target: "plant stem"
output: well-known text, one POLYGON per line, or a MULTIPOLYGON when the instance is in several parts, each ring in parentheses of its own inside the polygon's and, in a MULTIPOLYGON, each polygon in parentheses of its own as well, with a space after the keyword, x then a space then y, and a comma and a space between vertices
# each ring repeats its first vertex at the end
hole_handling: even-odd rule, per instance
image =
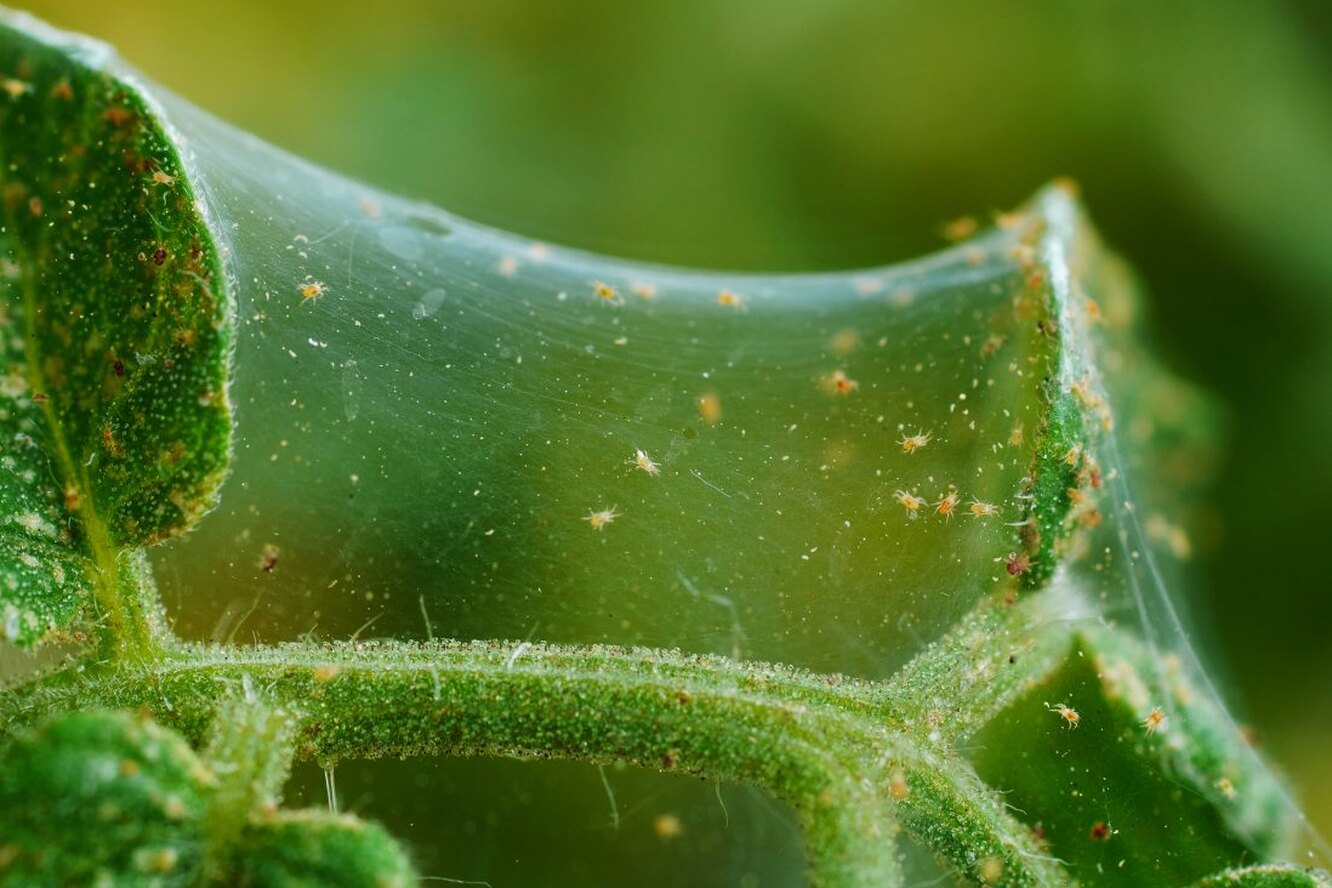
MULTIPOLYGON (((381 642, 239 648, 182 645, 154 664, 116 666, 77 682, 54 678, 4 702, 4 708, 144 707, 197 741, 208 735, 215 717, 218 682, 246 684, 294 714, 297 754, 327 762, 347 757, 438 755, 564 758, 602 764, 615 761, 720 780, 751 783, 792 804, 804 831, 811 881, 822 886, 892 885, 900 880, 895 836, 901 828, 969 874, 985 861, 1003 873, 1002 885, 1037 884, 1062 879, 1060 866, 1041 855, 1025 829, 946 741, 887 685, 806 673, 784 667, 658 651, 476 642, 422 644, 381 642)), ((1040 615, 1050 602, 1035 595, 1018 606, 986 608, 956 638, 983 632, 1002 641, 972 655, 1007 659, 1008 640, 1040 631, 1041 650, 1067 649, 1073 627, 1040 615)), ((1006 683, 1020 688, 1055 662, 1048 656, 1029 656, 1006 683)), ((958 645, 944 642, 926 654, 949 664, 958 645)), ((36 714, 30 709, 5 715, 26 722, 36 714)))

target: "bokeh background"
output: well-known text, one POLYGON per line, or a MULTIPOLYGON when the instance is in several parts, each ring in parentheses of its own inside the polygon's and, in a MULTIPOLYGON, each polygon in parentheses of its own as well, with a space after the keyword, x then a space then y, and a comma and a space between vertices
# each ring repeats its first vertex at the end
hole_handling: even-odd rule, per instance
POLYGON ((962 215, 1010 207, 1054 175, 1073 175, 1106 238, 1132 260, 1147 284, 1157 349, 1178 372, 1215 394, 1228 413, 1227 457, 1217 480, 1211 524, 1194 541, 1195 587, 1185 590, 1200 646, 1224 676, 1235 708, 1292 776, 1316 825, 1332 834, 1332 602, 1328 539, 1332 494, 1332 4, 1322 0, 1196 0, 1192 2, 841 0, 640 3, 242 0, 184 3, 161 0, 28 0, 26 9, 55 24, 103 38, 148 75, 213 113, 290 150, 356 177, 526 235, 615 254, 677 264, 744 269, 812 269, 885 264, 938 247, 940 224, 962 215))

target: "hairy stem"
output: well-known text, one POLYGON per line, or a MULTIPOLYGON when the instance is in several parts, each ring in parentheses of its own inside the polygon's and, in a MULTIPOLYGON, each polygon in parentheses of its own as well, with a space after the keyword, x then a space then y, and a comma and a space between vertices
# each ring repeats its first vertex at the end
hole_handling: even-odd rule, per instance
MULTIPOLYGON (((1002 885, 1040 884, 1059 880, 1058 864, 1042 857, 1025 830, 938 733, 935 719, 919 717, 890 686, 760 664, 658 651, 481 642, 420 644, 381 642, 241 648, 181 645, 159 662, 119 667, 74 680, 58 675, 4 702, 12 721, 29 721, 43 712, 91 705, 145 708, 197 741, 211 735, 219 683, 248 688, 292 713, 298 755, 330 763, 346 757, 445 755, 564 758, 596 763, 620 761, 647 768, 755 785, 793 805, 804 831, 812 882, 830 886, 895 884, 900 876, 894 837, 901 827, 967 874, 985 864, 1002 885)), ((1051 601, 1034 596, 1015 608, 998 606, 980 618, 1004 642, 972 653, 998 662, 1032 633, 1040 632, 1042 650, 1067 644, 1072 632, 1051 631, 1044 613, 1051 601)), ((1009 667, 1023 675, 1005 680, 1018 687, 1052 666, 1052 658, 1033 656, 1009 667)), ((924 656, 948 660, 979 627, 969 626, 924 656)))

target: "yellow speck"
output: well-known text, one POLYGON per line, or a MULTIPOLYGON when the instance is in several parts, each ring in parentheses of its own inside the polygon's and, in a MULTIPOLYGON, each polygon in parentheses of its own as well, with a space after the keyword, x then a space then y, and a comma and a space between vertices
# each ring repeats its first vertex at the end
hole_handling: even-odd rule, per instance
POLYGON ((722 417, 722 406, 719 396, 711 391, 700 396, 697 403, 700 418, 710 424, 716 424, 722 417))
POLYGON ((324 684, 335 678, 341 671, 337 665, 328 664, 316 667, 313 672, 313 677, 317 683, 324 684))
POLYGON ((160 170, 153 170, 151 177, 154 184, 170 186, 175 184, 177 177, 168 174, 160 170))
POLYGON ((382 208, 376 200, 367 195, 360 198, 358 202, 358 207, 362 214, 369 218, 376 219, 382 217, 382 208))
POLYGON ((11 99, 16 99, 21 97, 32 89, 31 85, 15 78, 5 78, 0 85, 11 99))
POLYGON ((519 261, 516 257, 509 255, 505 255, 499 260, 496 270, 499 275, 506 278, 513 277, 519 269, 519 261))
POLYGON ((616 288, 611 285, 601 281, 597 281, 592 284, 594 294, 603 301, 610 304, 621 304, 622 300, 619 293, 616 288))
POLYGON ((658 293, 657 289, 653 284, 642 282, 631 284, 630 290, 636 297, 646 300, 655 299, 658 293))
POLYGON ((982 881, 987 884, 996 884, 1003 878, 1004 867, 1002 859, 991 856, 981 860, 978 867, 978 873, 982 881))
POLYGON ((150 872, 167 873, 173 871, 178 863, 178 854, 174 848, 160 848, 147 853, 139 862, 141 868, 150 872))
POLYGON ((720 306, 742 310, 747 307, 746 301, 742 295, 730 290, 721 290, 717 295, 717 301, 720 306))
POLYGON ((881 279, 869 277, 862 277, 855 280, 854 285, 857 293, 862 296, 868 296, 880 292, 885 285, 881 279))
POLYGON ((906 777, 903 771, 897 769, 891 776, 889 782, 889 791, 892 797, 897 800, 903 800, 907 798, 910 792, 906 777))
POLYGON ((974 234, 979 229, 979 224, 976 218, 972 216, 964 216, 944 224, 940 229, 941 233, 946 240, 953 242, 964 240, 974 234))
POLYGON ((1067 176, 1060 176, 1054 180, 1051 186, 1062 192, 1067 196, 1073 198, 1079 197, 1081 192, 1081 185, 1074 179, 1067 176))
POLYGON ((684 832, 684 828, 680 820, 676 815, 668 813, 660 815, 654 820, 653 829, 658 838, 665 842, 681 837, 684 832))
POLYGON ((845 329, 835 334, 829 341, 829 350, 837 357, 843 357, 856 349, 860 343, 860 335, 855 329, 845 329))

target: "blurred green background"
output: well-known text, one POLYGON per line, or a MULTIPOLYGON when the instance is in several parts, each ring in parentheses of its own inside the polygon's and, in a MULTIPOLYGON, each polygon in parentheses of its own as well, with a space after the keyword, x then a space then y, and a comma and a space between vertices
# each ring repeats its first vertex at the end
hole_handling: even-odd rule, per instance
POLYGON ((610 253, 677 264, 748 269, 817 269, 889 263, 938 247, 940 224, 960 215, 1010 207, 1054 175, 1073 175, 1103 232, 1138 268, 1148 288, 1158 350, 1180 373, 1216 394, 1229 411, 1228 455, 1217 484, 1213 526, 1194 540, 1196 586, 1186 591, 1199 645, 1224 674, 1236 709, 1293 777, 1316 824, 1332 834, 1332 613, 1325 528, 1332 489, 1332 4, 1325 0, 1156 2, 878 2, 847 0, 639 3, 390 2, 238 0, 227 2, 32 0, 25 8, 57 25, 103 38, 148 75, 226 120, 337 170, 522 234, 610 253))

